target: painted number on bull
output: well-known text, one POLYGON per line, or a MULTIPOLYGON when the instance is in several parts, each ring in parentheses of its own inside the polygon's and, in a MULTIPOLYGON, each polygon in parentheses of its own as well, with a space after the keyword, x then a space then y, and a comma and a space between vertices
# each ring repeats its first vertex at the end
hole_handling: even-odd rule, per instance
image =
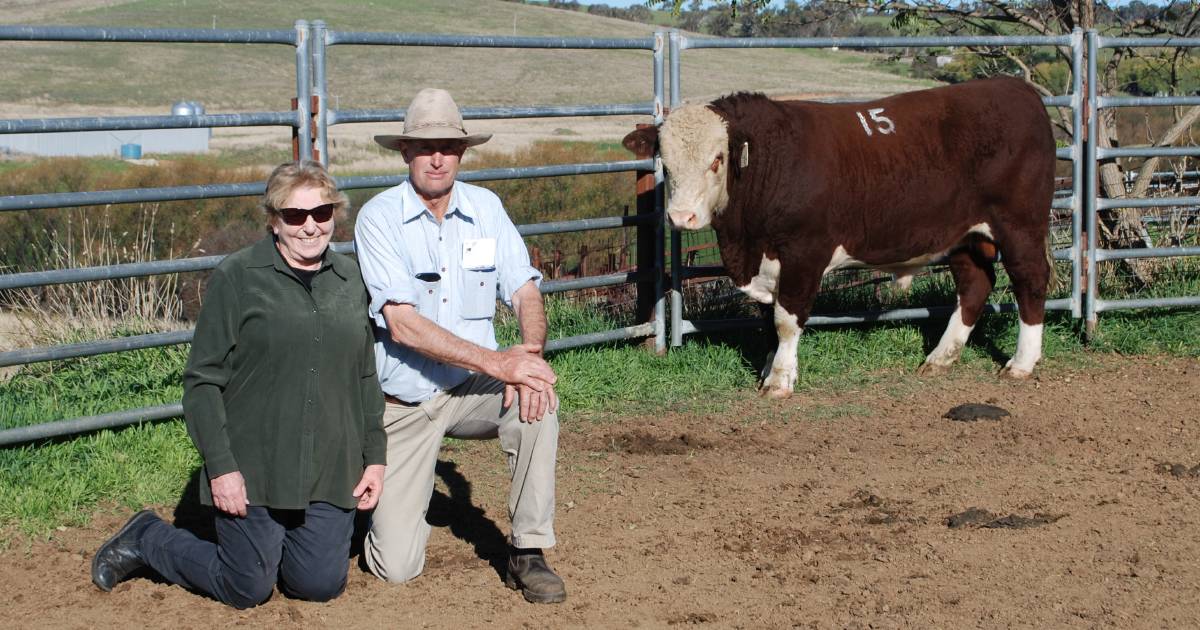
POLYGON ((875 130, 884 135, 894 133, 895 125, 891 119, 882 115, 885 108, 873 108, 866 111, 866 117, 863 112, 856 112, 864 130, 868 136, 872 136, 875 130), (867 119, 867 115, 876 126, 873 130, 871 124, 867 119))

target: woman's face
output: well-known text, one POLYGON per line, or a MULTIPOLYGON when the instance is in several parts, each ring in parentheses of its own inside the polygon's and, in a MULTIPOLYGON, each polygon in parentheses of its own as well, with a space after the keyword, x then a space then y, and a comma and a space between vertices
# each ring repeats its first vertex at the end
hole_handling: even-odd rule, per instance
POLYGON ((277 246, 285 261, 294 268, 313 270, 320 268, 322 255, 329 243, 334 227, 333 204, 324 199, 323 189, 313 187, 301 187, 292 192, 278 212, 272 216, 271 229, 277 237, 277 246))

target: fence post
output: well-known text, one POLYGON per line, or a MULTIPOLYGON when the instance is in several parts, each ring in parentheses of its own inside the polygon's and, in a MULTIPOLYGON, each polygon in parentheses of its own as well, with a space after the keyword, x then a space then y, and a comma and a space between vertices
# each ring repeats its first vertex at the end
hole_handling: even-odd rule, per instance
MULTIPOLYGON (((639 272, 646 270, 656 270, 656 244, 655 224, 649 223, 638 224, 637 231, 636 265, 639 272)), ((656 178, 654 170, 637 170, 636 175, 636 211, 639 216, 656 214, 656 178)), ((638 282, 636 286, 636 321, 640 323, 653 321, 658 297, 656 289, 657 282, 654 278, 638 282)), ((642 151, 635 156, 638 160, 650 159, 654 157, 653 153, 642 151)), ((637 125, 638 129, 654 126, 642 123, 637 125)), ((657 270, 655 274, 661 274, 661 270, 657 270)))
POLYGON ((311 35, 307 20, 297 20, 294 25, 297 34, 296 57, 296 98, 292 100, 293 110, 297 112, 295 124, 293 128, 293 157, 297 160, 308 160, 313 158, 312 82, 310 68, 311 56, 310 47, 311 35))
POLYGON ((327 26, 323 20, 315 20, 312 24, 311 32, 312 77, 313 101, 312 114, 314 123, 313 136, 315 144, 314 153, 314 158, 327 166, 329 161, 328 150, 328 124, 327 119, 328 101, 326 71, 326 36, 327 26))
POLYGON ((1097 239, 1097 216, 1096 201, 1098 190, 1097 148, 1099 119, 1097 109, 1097 70, 1098 36, 1096 30, 1087 30, 1086 63, 1087 69, 1085 91, 1087 95, 1084 122, 1086 129, 1084 180, 1085 187, 1084 204, 1085 228, 1081 238, 1081 262, 1083 266, 1081 272, 1081 287, 1084 292, 1085 315, 1084 340, 1089 341, 1093 338, 1097 324, 1098 274, 1096 255, 1097 239))

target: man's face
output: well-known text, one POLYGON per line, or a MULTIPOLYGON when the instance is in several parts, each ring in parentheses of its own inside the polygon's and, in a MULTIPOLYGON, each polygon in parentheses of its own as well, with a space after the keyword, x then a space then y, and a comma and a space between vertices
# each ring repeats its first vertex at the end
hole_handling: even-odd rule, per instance
POLYGON ((456 177, 462 156, 466 148, 466 143, 458 140, 431 139, 415 141, 411 140, 403 143, 401 153, 409 168, 409 178, 416 192, 425 199, 436 199, 449 195, 456 177))

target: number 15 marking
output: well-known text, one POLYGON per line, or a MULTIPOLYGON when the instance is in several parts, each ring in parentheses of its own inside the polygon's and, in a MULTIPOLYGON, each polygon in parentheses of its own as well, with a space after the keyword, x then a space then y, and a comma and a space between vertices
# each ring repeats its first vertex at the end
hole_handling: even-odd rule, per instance
POLYGON ((890 134, 895 132, 895 123, 889 118, 882 115, 884 108, 874 108, 867 110, 867 114, 875 124, 875 130, 861 111, 856 113, 864 130, 868 136, 872 136, 876 130, 881 134, 890 134))

